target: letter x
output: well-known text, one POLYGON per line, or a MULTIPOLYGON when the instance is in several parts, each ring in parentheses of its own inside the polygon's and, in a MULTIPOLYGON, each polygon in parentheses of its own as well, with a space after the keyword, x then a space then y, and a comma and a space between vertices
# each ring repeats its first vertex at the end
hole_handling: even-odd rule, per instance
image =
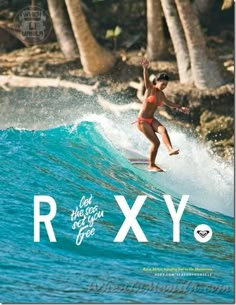
POLYGON ((130 209, 126 201, 124 196, 115 196, 115 198, 123 213, 126 218, 125 219, 121 227, 114 240, 114 242, 123 242, 130 228, 132 228, 134 234, 139 242, 148 242, 148 241, 139 224, 136 218, 147 197, 146 195, 141 195, 136 198, 132 208, 130 209))

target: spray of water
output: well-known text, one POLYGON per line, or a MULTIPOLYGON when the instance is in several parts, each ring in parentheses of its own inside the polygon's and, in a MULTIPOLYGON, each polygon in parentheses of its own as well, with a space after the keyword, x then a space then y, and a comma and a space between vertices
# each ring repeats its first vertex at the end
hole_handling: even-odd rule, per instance
MULTIPOLYGON (((161 182, 166 188, 178 190, 179 195, 187 194, 190 195, 191 201, 194 205, 213 211, 222 213, 226 215, 233 216, 233 166, 229 165, 210 154, 209 148, 192 137, 188 134, 187 130, 180 130, 171 124, 171 122, 165 122, 164 124, 167 128, 174 147, 180 148, 180 155, 169 156, 165 147, 162 142, 158 152, 157 162, 160 166, 166 169, 167 173, 161 175, 161 182)), ((144 136, 135 126, 130 124, 135 118, 133 113, 126 113, 126 116, 109 118, 106 115, 88 114, 81 119, 83 120, 95 122, 100 126, 100 130, 109 141, 119 150, 125 155, 131 152, 138 154, 144 158, 148 156, 149 142, 144 136)), ((160 178, 160 173, 155 175, 160 178)))

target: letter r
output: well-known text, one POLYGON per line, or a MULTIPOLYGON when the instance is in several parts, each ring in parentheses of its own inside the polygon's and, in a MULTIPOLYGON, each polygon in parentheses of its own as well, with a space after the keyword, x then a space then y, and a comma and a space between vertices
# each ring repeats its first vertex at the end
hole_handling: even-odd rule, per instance
POLYGON ((57 208, 55 200, 51 197, 50 196, 46 196, 38 195, 39 196, 34 196, 34 242, 40 242, 40 222, 44 222, 49 238, 50 242, 56 242, 56 240, 53 228, 51 222, 51 220, 55 217, 57 208), (48 203, 50 207, 50 211, 48 215, 40 215, 40 204, 41 202, 48 203))

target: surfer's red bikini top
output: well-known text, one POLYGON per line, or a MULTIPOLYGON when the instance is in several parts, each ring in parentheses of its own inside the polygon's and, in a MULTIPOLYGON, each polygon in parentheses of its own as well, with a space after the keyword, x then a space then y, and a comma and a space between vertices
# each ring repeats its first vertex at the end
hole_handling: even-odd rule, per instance
MULTIPOLYGON (((156 95, 151 95, 147 98, 147 102, 151 103, 155 103, 156 101, 156 95)), ((160 100, 157 104, 158 107, 162 106, 163 102, 161 101, 160 100)))

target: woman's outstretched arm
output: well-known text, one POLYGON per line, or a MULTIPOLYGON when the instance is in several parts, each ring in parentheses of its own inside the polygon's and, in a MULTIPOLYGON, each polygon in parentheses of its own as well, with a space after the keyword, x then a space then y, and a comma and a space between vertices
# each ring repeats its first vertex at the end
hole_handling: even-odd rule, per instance
POLYGON ((147 90, 151 85, 151 83, 149 79, 148 73, 148 69, 149 61, 147 59, 143 58, 141 62, 141 64, 143 68, 143 73, 144 83, 147 90))

